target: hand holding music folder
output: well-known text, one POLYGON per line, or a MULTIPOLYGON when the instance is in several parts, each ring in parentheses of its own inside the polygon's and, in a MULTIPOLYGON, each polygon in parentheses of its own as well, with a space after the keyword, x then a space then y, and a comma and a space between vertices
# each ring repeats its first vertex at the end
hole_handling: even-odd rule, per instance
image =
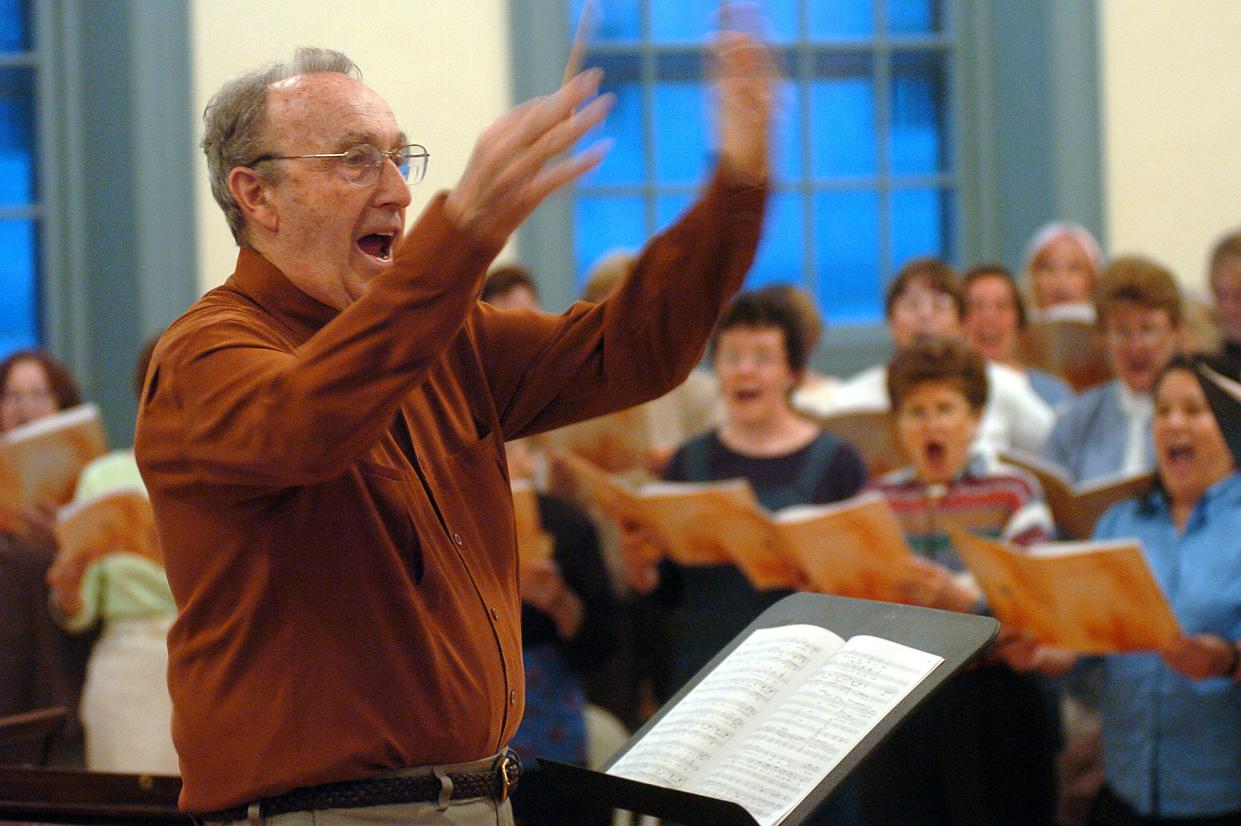
POLYGON ((894 728, 993 638, 999 625, 991 618, 886 603, 810 594, 793 594, 766 611, 706 666, 599 772, 540 759, 545 774, 570 792, 623 809, 702 826, 794 826, 805 820, 894 728))

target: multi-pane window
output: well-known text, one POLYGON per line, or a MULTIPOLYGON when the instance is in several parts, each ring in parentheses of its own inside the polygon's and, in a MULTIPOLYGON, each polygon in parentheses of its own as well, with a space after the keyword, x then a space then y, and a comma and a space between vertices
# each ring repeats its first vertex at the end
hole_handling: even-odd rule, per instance
MULTIPOLYGON (((917 255, 954 255, 956 238, 955 172, 951 137, 949 63, 954 48, 946 0, 766 0, 760 5, 784 71, 769 222, 748 286, 777 281, 799 282, 815 295, 831 324, 868 324, 881 320, 883 287, 901 263, 917 255)), ((713 111, 704 83, 705 45, 716 27, 718 0, 594 0, 603 9, 589 46, 588 63, 606 69, 605 88, 618 98, 602 132, 616 143, 605 163, 579 183, 574 202, 574 264, 579 280, 599 254, 617 246, 634 248, 673 219, 690 200, 712 163, 714 147, 713 111)), ((584 0, 565 0, 570 22, 578 20, 584 0)))
POLYGON ((37 173, 36 90, 36 60, 32 42, 30 0, 0 0, 0 353, 35 344, 38 337, 37 311, 38 226, 40 214, 37 173))

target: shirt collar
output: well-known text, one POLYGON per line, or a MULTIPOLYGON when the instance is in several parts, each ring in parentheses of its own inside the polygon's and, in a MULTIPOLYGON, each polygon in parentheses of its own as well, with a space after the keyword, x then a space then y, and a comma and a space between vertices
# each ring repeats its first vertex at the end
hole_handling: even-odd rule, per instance
POLYGON ((243 246, 239 252, 235 271, 226 284, 242 292, 262 308, 306 338, 319 330, 335 317, 339 311, 312 298, 295 286, 281 270, 255 250, 243 246))
POLYGON ((1153 412, 1153 402, 1149 393, 1137 393, 1133 391, 1121 380, 1117 380, 1118 398, 1119 406, 1129 419, 1149 419, 1153 412))
POLYGON ((1241 473, 1235 471, 1208 488, 1199 501, 1196 510, 1200 511, 1209 519, 1213 518, 1221 509, 1234 510, 1241 506, 1241 473))

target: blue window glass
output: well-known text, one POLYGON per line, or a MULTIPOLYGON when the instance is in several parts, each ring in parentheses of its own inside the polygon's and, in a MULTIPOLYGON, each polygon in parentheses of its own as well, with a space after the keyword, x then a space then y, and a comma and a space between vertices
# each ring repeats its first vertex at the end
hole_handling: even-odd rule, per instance
POLYGON ((662 231, 682 215, 692 201, 693 197, 690 193, 679 193, 657 196, 656 201, 656 231, 662 231))
POLYGON ((0 206, 22 206, 34 201, 34 162, 33 83, 32 70, 28 68, 0 69, 0 206))
MULTIPOLYGON (((721 3, 715 0, 651 0, 650 10, 651 40, 663 43, 695 43, 704 41, 721 27, 720 9, 721 3)), ((767 0, 761 5, 756 19, 763 28, 762 35, 774 42, 785 42, 796 38, 798 30, 797 0, 767 0)), ((749 30, 754 19, 751 12, 744 8, 744 4, 738 4, 734 14, 741 15, 740 25, 743 30, 749 30)))
POLYGON ((887 12, 889 29, 893 34, 904 35, 934 34, 942 28, 940 0, 888 0, 887 12))
POLYGON ((579 195, 575 202, 575 223, 574 236, 577 285, 579 292, 589 268, 602 254, 616 248, 638 249, 647 239, 644 198, 637 196, 593 196, 579 195))
POLYGON ((878 196, 875 191, 822 192, 816 195, 813 204, 817 289, 821 307, 829 324, 871 323, 882 317, 878 196))
POLYGON ((653 88, 653 124, 655 177, 657 181, 671 183, 690 183, 700 180, 710 167, 715 148, 713 112, 708 113, 700 56, 688 53, 662 56, 657 63, 660 80, 653 88))
MULTIPOLYGON (((767 37, 779 45, 783 70, 772 149, 774 187, 764 234, 747 282, 750 288, 774 282, 811 284, 827 319, 834 324, 872 324, 882 320, 882 289, 894 270, 911 256, 932 254, 951 257, 955 250, 952 147, 949 109, 951 44, 916 40, 945 31, 944 0, 764 0, 756 5, 767 37)), ((601 168, 579 182, 575 203, 574 252, 578 279, 599 255, 616 247, 635 248, 676 219, 714 166, 717 112, 706 80, 705 44, 718 26, 718 0, 606 0, 591 43, 598 45, 589 62, 606 70, 605 88, 619 95, 617 105, 598 135, 614 138, 615 146, 601 168)), ((569 0, 570 26, 576 21, 585 0, 569 0)))
POLYGON ((891 88, 890 146, 892 169, 895 174, 933 174, 947 171, 950 165, 943 126, 944 86, 942 65, 930 55, 900 55, 894 58, 891 88))
POLYGON ((34 346, 39 338, 35 320, 37 316, 37 296, 35 290, 35 274, 37 265, 36 246, 37 236, 34 220, 0 220, 0 352, 7 352, 17 348, 34 346))
POLYGON ((820 59, 819 77, 811 83, 811 106, 812 174, 817 178, 836 176, 875 175, 877 164, 876 121, 874 114, 874 96, 868 58, 826 56, 820 59))
POLYGON ((766 33, 771 42, 788 42, 798 38, 800 29, 798 7, 798 0, 766 0, 762 7, 762 14, 767 27, 766 33))
POLYGON ((802 125, 803 112, 796 85, 791 81, 786 79, 779 84, 779 91, 776 121, 773 129, 772 160, 776 179, 786 181, 799 181, 804 174, 803 130, 802 125))
POLYGON ((803 210, 803 199, 800 193, 774 193, 768 202, 765 229, 754 263, 747 278, 747 287, 752 289, 774 282, 802 283, 806 267, 805 240, 805 218, 803 210))
POLYGON ((19 52, 26 51, 31 48, 29 26, 29 0, 0 0, 0 52, 19 52))
MULTIPOLYGON (((640 0, 593 0, 595 19, 595 26, 591 35, 591 42, 602 41, 637 41, 640 37, 641 31, 640 0)), ((570 34, 574 32, 580 19, 585 0, 569 0, 569 16, 570 34)))
POLYGON ((873 36, 875 28, 872 0, 807 0, 811 39, 816 40, 845 39, 873 36))
POLYGON ((699 42, 705 39, 718 28, 718 13, 719 3, 715 0, 676 0, 676 2, 651 2, 650 10, 651 39, 656 42, 699 42))
POLYGON ((894 267, 899 267, 911 258, 925 256, 949 257, 951 253, 952 197, 937 188, 895 189, 891 194, 891 209, 890 222, 892 261, 894 267))
POLYGON ((644 148, 643 105, 642 87, 632 78, 636 74, 632 62, 612 61, 600 61, 606 72, 603 91, 617 95, 615 105, 600 128, 587 134, 580 143, 584 146, 604 138, 612 138, 613 144, 602 164, 580 180, 581 186, 627 184, 642 182, 647 174, 644 148))

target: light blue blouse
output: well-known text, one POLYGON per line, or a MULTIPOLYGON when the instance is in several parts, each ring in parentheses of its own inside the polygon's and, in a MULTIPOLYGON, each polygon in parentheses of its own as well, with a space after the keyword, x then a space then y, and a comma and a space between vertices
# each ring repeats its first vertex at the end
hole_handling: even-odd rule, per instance
MULTIPOLYGON (((1102 673, 1101 708, 1105 774, 1111 788, 1143 816, 1202 817, 1241 811, 1241 687, 1224 678, 1190 679, 1170 669, 1157 653, 1134 653, 1098 658, 1102 673)), ((1231 641, 1241 639, 1241 475, 1235 473, 1209 488, 1195 508, 1182 535, 1177 536, 1163 492, 1120 503, 1107 512, 1096 527, 1096 539, 1139 538, 1152 568, 1186 634, 1213 633, 1231 641)))

